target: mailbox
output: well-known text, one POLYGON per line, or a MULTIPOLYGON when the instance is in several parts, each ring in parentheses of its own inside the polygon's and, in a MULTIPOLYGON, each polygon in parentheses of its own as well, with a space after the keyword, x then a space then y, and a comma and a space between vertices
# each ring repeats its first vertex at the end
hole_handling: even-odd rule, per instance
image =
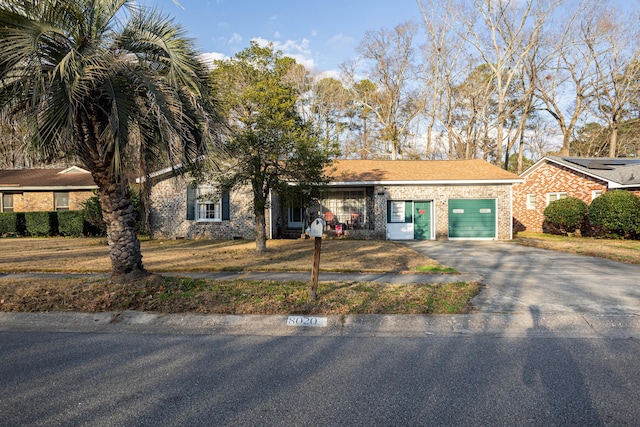
POLYGON ((325 224, 322 218, 317 218, 311 223, 310 228, 310 236, 313 237, 322 237, 324 232, 325 224))

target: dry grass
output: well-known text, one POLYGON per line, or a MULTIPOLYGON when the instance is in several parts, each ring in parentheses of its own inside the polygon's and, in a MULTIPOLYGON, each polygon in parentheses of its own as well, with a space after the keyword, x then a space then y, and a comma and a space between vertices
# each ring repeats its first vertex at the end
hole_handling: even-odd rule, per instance
MULTIPOLYGON (((172 240, 142 241, 143 262, 146 268, 154 272, 231 271, 310 271, 313 263, 314 240, 268 240, 268 251, 262 255, 255 252, 255 243, 250 241, 172 240)), ((0 272, 110 272, 110 263, 106 239, 102 238, 1 238, 0 243, 0 272)), ((436 262, 402 245, 390 241, 338 240, 324 239, 322 243, 320 271, 373 272, 415 272, 420 267, 443 267, 436 262)))
MULTIPOLYGON (((95 278, 16 279, 0 277, 0 311, 81 311, 86 312, 136 310, 175 313, 187 312, 233 314, 374 314, 461 313, 470 310, 469 300, 481 290, 478 283, 454 283, 434 285, 389 285, 373 283, 319 283, 317 301, 309 301, 310 283, 298 282, 199 280, 165 277, 162 285, 151 283, 141 287, 124 286, 95 278)), ((273 240, 268 242, 268 253, 256 255, 254 242, 238 241, 142 241, 145 266, 152 272, 232 271, 311 271, 314 240, 273 240)), ((0 238, 0 272, 55 272, 59 273, 108 272, 110 268, 106 239, 34 238, 0 238)), ((384 241, 324 240, 322 244, 321 271, 395 272, 400 273, 424 271, 437 272, 451 272, 444 266, 400 244, 384 241)))
POLYGON ((518 233, 516 239, 519 243, 524 245, 570 253, 599 257, 617 261, 640 265, 640 241, 634 240, 599 239, 584 237, 561 236, 539 233, 518 233))
POLYGON ((134 310, 172 313, 265 314, 313 314, 330 315, 353 314, 421 314, 466 313, 471 307, 468 301, 480 291, 479 284, 466 282, 432 285, 390 285, 356 282, 320 283, 318 287, 318 300, 309 301, 309 283, 298 282, 198 280, 178 278, 165 278, 163 285, 151 285, 141 288, 109 283, 105 280, 69 279, 52 281, 44 283, 26 279, 0 280, 0 311, 42 312, 49 311, 73 311, 92 312, 134 310))

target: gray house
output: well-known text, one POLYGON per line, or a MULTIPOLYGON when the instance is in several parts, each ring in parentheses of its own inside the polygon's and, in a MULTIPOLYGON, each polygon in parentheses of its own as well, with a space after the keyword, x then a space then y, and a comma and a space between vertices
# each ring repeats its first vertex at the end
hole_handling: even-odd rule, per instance
MULTIPOLYGON (((317 217, 325 219, 327 236, 339 235, 356 238, 404 240, 465 239, 512 239, 512 186, 523 181, 518 176, 479 159, 445 161, 407 161, 343 160, 334 162, 326 171, 330 182, 321 199, 311 202, 302 200, 298 203, 284 204, 273 194, 266 214, 269 238, 277 238, 286 233, 300 236, 310 222, 317 217)), ((154 238, 176 238, 255 239, 254 219, 250 209, 250 192, 248 188, 222 194, 210 183, 200 183, 192 188, 190 176, 176 177, 167 172, 154 175, 152 182, 150 224, 154 238)))

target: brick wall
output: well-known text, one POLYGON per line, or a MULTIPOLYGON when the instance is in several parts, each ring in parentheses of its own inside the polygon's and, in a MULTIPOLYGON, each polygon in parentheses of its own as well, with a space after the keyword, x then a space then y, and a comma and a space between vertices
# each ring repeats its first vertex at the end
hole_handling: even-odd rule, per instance
MULTIPOLYGON (((255 218, 250 210, 251 202, 251 193, 246 189, 230 192, 230 220, 224 220, 220 222, 199 222, 195 220, 187 220, 186 212, 187 206, 187 186, 192 180, 188 177, 174 177, 159 182, 153 185, 151 193, 150 216, 150 225, 153 238, 172 239, 176 238, 197 239, 226 239, 241 238, 251 240, 255 239, 255 218)), ((270 232, 267 228, 267 237, 270 232)), ((269 220, 267 216, 267 225, 269 220)))
MULTIPOLYGON (((13 198, 14 208, 14 212, 54 211, 54 193, 49 191, 36 191, 32 192, 14 193, 13 198)), ((79 210, 83 209, 83 203, 92 196, 92 191, 69 191, 69 210, 79 210)))
POLYGON ((605 182, 557 164, 547 162, 540 165, 526 176, 524 183, 513 185, 513 221, 514 231, 526 231, 541 232, 543 228, 544 210, 547 206, 547 193, 566 192, 568 197, 576 197, 590 204, 592 200, 592 191, 597 190, 604 192, 608 189, 605 182), (535 209, 527 209, 527 194, 535 194, 537 201, 535 209))
POLYGON ((497 228, 498 240, 511 240, 511 184, 507 185, 470 185, 448 186, 444 185, 432 186, 379 186, 375 188, 375 230, 382 232, 382 239, 386 234, 386 218, 387 200, 414 200, 433 201, 435 208, 435 217, 432 222, 437 240, 448 240, 448 200, 454 198, 480 199, 487 198, 497 200, 497 228))

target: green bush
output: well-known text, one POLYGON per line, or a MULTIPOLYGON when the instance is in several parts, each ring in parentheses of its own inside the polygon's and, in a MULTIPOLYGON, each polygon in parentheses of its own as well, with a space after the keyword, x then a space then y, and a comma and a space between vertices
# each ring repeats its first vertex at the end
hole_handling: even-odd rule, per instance
POLYGON ((633 193, 623 190, 613 190, 602 195, 594 199, 589 207, 589 212, 588 217, 592 230, 595 235, 611 235, 628 238, 637 238, 640 232, 640 199, 633 193))
POLYGON ((544 218, 547 229, 554 233, 559 233, 563 234, 573 232, 582 228, 585 223, 588 212, 588 206, 583 200, 572 197, 565 198, 556 200, 550 203, 544 211, 544 218))
POLYGON ((0 236, 7 234, 18 234, 17 221, 17 213, 11 212, 6 212, 4 213, 0 213, 0 236))
POLYGON ((102 212, 98 196, 96 191, 94 191, 93 195, 85 201, 83 205, 84 219, 84 235, 106 236, 106 226, 102 217, 102 212))
POLYGON ((46 236, 58 234, 58 229, 57 212, 25 212, 26 230, 26 234, 33 236, 46 236))
POLYGON ((59 234, 65 236, 69 236, 78 237, 83 235, 84 227, 84 211, 57 211, 58 221, 58 228, 59 234))

